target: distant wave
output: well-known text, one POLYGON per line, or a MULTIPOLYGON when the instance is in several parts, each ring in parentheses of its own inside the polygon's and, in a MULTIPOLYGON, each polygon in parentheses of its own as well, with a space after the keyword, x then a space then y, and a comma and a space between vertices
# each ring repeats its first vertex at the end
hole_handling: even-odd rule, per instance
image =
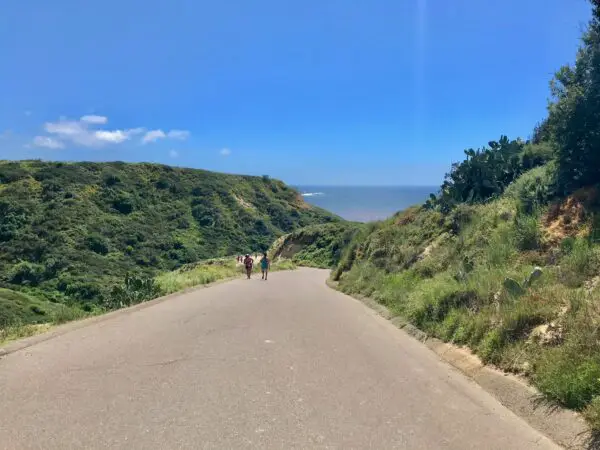
POLYGON ((301 195, 304 197, 320 196, 325 195, 324 193, 320 192, 316 192, 312 193, 311 192, 307 193, 302 193, 301 195))

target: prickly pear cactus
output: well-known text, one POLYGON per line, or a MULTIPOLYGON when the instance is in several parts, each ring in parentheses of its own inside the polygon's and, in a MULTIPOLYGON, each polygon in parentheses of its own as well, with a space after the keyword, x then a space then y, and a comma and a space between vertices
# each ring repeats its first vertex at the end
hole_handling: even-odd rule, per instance
POLYGON ((507 277, 504 281, 503 284, 508 293, 514 296, 520 296, 524 294, 525 293, 525 289, 515 280, 507 277))
POLYGON ((539 278, 540 278, 543 273, 542 269, 539 267, 535 267, 531 273, 527 277, 523 282, 521 286, 516 280, 506 277, 503 284, 508 293, 514 296, 520 296, 525 294, 527 288, 530 287, 533 282, 539 278))
POLYGON ((543 273, 542 269, 539 267, 535 267, 531 273, 529 275, 524 281, 523 286, 526 288, 530 286, 533 282, 534 281, 541 277, 543 273))

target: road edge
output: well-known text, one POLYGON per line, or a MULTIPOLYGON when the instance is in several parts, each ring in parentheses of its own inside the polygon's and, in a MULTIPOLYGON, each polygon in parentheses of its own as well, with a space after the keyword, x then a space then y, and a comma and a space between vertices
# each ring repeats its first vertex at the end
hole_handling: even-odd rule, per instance
POLYGON ((231 277, 223 278, 207 284, 195 286, 133 305, 128 307, 81 319, 68 322, 64 324, 53 326, 47 331, 24 338, 17 339, 6 343, 0 346, 0 358, 40 343, 79 329, 108 320, 117 316, 129 314, 175 298, 187 294, 198 291, 241 278, 242 277, 231 277))
MULTIPOLYGON (((593 448, 594 439, 584 419, 576 412, 546 402, 539 391, 522 378, 485 365, 479 358, 468 349, 444 342, 427 334, 401 318, 393 316, 389 309, 370 298, 360 295, 345 294, 359 301, 424 345, 441 359, 469 378, 494 397, 505 407, 524 420, 532 427, 568 450, 587 450, 593 448)), ((328 279, 326 283, 329 288, 339 291, 337 282, 328 279)))

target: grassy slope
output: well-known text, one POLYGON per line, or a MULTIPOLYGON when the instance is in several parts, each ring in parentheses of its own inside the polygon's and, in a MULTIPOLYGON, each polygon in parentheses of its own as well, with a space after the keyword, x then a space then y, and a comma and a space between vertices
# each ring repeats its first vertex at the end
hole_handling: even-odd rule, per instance
POLYGON ((598 301, 600 290, 595 276, 600 268, 600 248, 588 238, 594 235, 594 211, 597 207, 593 190, 579 193, 541 210, 523 213, 521 205, 541 185, 549 183, 548 167, 541 167, 528 172, 511 185, 504 195, 488 204, 475 206, 461 205, 448 215, 416 207, 407 210, 386 221, 364 227, 345 248, 340 262, 333 275, 344 292, 368 295, 427 332, 442 339, 471 347, 485 362, 528 376, 543 393, 560 404, 583 411, 596 429, 600 427, 600 309, 598 301), (537 266, 542 267, 543 275, 522 295, 514 295, 503 286, 507 276, 520 282, 537 266))
MULTIPOLYGON (((335 216, 305 203, 297 192, 279 181, 264 177, 237 176, 151 164, 101 163, 62 163, 31 161, 0 162, 0 286, 48 301, 48 309, 52 309, 52 302, 66 304, 74 308, 83 307, 88 313, 104 307, 114 286, 122 285, 126 273, 142 278, 149 278, 199 260, 265 249, 279 236, 303 226, 340 220, 335 216)), ((45 314, 32 315, 27 308, 18 314, 22 322, 31 323, 50 316, 45 314)), ((3 301, 0 307, 12 316, 16 314, 11 301, 3 301)))
POLYGON ((41 300, 23 293, 0 288, 0 344, 4 341, 29 336, 46 330, 48 324, 58 324, 84 317, 86 313, 78 308, 58 303, 53 303, 41 300))

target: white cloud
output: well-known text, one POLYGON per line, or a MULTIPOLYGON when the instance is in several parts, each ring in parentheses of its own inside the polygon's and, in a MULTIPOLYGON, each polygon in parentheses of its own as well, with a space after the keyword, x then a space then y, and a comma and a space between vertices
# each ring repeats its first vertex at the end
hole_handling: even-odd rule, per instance
POLYGON ((95 131, 94 135, 97 140, 110 143, 122 143, 130 137, 127 131, 120 130, 108 131, 101 130, 99 131, 95 131))
POLYGON ((80 118, 80 121, 85 123, 92 124, 105 124, 108 122, 108 118, 104 116, 94 115, 85 115, 80 118))
POLYGON ((142 141, 143 143, 147 143, 154 142, 160 139, 166 138, 166 135, 162 130, 158 129, 157 130, 153 130, 149 131, 143 136, 142 141))
POLYGON ((160 139, 170 138, 171 139, 184 140, 188 138, 191 132, 184 130, 173 130, 165 132, 161 129, 157 129, 155 130, 151 130, 146 133, 142 139, 142 143, 149 143, 158 141, 160 139))
POLYGON ((64 143, 68 142, 87 147, 99 147, 105 144, 118 144, 130 139, 134 135, 142 133, 145 129, 139 128, 120 130, 94 130, 89 128, 89 125, 98 124, 107 118, 99 116, 85 116, 79 121, 61 119, 57 122, 47 122, 44 127, 46 132, 54 136, 54 140, 64 143))
POLYGON ((143 128, 135 128, 133 129, 108 131, 104 130, 97 130, 94 134, 96 139, 104 142, 113 143, 121 143, 125 141, 130 139, 132 136, 143 133, 146 130, 143 128))
POLYGON ((108 117, 96 115, 84 115, 78 120, 73 120, 62 117, 57 121, 44 123, 44 129, 49 136, 39 136, 34 139, 33 145, 55 148, 62 148, 69 144, 73 144, 86 147, 101 147, 105 145, 114 145, 123 143, 138 135, 143 135, 141 139, 142 143, 148 143, 167 138, 184 140, 190 135, 189 131, 181 130, 173 130, 166 132, 160 129, 150 130, 143 128, 117 129, 101 129, 100 126, 108 123, 108 117))
POLYGON ((69 121, 61 119, 59 122, 47 122, 44 126, 46 132, 63 136, 76 136, 82 134, 86 131, 86 126, 76 121, 69 121))
POLYGON ((220 154, 223 156, 229 156, 231 154, 231 150, 227 148, 224 148, 220 150, 220 154))
POLYGON ((58 140, 50 137, 44 136, 36 136, 33 141, 33 145, 40 147, 44 147, 52 149, 59 149, 64 148, 64 144, 58 140))
POLYGON ((168 132, 167 136, 170 138, 175 139, 184 140, 188 138, 190 134, 190 132, 186 130, 172 130, 168 132))
POLYGON ((169 151, 169 156, 172 158, 176 158, 180 155, 179 154, 176 150, 173 149, 169 151))

